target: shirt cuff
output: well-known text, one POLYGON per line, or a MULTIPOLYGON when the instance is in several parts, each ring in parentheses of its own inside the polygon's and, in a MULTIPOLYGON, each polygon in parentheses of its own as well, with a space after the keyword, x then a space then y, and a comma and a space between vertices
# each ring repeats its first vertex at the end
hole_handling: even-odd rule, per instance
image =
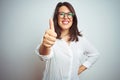
POLYGON ((39 57, 41 61, 47 61, 53 56, 53 52, 52 47, 50 53, 47 55, 41 55, 39 52, 39 47, 38 45, 35 51, 35 52, 39 57))
POLYGON ((91 63, 87 61, 83 63, 84 66, 88 68, 90 68, 91 64, 91 63))

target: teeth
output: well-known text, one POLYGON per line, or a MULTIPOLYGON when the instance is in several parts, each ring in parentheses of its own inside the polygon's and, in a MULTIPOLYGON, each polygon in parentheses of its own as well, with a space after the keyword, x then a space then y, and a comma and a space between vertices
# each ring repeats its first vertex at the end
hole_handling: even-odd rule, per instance
POLYGON ((68 21, 63 21, 63 24, 68 24, 68 21))

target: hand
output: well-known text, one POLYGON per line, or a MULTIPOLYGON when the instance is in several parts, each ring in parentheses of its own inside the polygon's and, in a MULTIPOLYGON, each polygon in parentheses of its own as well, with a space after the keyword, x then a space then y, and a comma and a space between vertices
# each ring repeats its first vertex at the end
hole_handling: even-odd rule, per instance
POLYGON ((78 75, 79 75, 88 68, 83 65, 81 65, 78 70, 78 75))
POLYGON ((49 28, 45 33, 43 39, 42 45, 47 48, 49 48, 53 46, 56 40, 57 34, 55 31, 54 26, 53 20, 51 18, 49 21, 49 28))

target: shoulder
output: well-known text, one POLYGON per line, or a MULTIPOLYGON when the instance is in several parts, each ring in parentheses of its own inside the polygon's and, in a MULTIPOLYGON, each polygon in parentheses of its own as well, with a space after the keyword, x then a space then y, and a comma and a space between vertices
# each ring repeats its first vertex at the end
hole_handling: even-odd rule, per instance
POLYGON ((80 41, 77 42, 83 42, 87 41, 87 38, 84 36, 78 36, 78 40, 80 41))
POLYGON ((90 45, 91 45, 90 41, 84 36, 81 37, 80 35, 78 38, 79 39, 78 44, 83 46, 90 45))

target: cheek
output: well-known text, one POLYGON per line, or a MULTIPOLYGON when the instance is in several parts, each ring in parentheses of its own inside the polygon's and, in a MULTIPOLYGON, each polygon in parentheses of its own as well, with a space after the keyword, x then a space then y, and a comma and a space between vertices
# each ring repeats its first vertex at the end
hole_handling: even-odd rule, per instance
POLYGON ((60 26, 62 22, 61 23, 61 19, 58 18, 58 22, 59 26, 60 26))
POLYGON ((70 24, 72 27, 73 21, 73 20, 71 20, 70 24))

